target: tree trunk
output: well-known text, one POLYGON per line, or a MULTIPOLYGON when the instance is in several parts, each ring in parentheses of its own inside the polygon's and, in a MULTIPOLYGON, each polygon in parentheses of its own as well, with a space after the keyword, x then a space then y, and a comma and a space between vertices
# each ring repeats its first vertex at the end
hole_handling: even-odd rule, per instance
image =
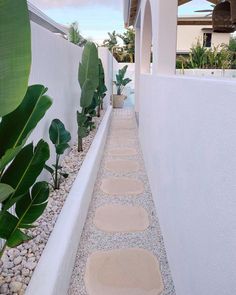
POLYGON ((100 117, 101 105, 100 103, 97 108, 97 117, 100 117))
POLYGON ((83 152, 83 141, 82 137, 78 136, 78 152, 83 152))

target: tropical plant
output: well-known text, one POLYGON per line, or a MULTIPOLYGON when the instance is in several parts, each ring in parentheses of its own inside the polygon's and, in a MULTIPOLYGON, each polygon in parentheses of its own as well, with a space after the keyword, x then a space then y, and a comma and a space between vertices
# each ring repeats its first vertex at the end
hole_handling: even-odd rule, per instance
POLYGON ((126 32, 125 32, 122 34, 118 34, 117 36, 123 41, 124 45, 123 50, 124 48, 125 56, 127 58, 129 62, 134 63, 135 57, 135 30, 132 28, 127 28, 126 32))
POLYGON ((68 37, 70 42, 79 46, 82 47, 86 44, 87 40, 81 35, 78 27, 78 23, 77 22, 73 22, 70 26, 69 30, 69 34, 68 37))
POLYGON ((24 147, 29 136, 40 120, 41 120, 52 103, 51 99, 45 95, 47 89, 41 85, 35 85, 27 88, 31 62, 30 32, 30 28, 27 4, 26 0, 20 0, 15 3, 14 1, 2 0, 0 14, 0 62, 1 66, 0 71, 0 114, 2 117, 0 123, 0 224, 0 238, 5 240, 4 246, 0 251, 0 259, 6 247, 14 247, 30 239, 31 239, 23 230, 32 227, 32 223, 42 214, 46 206, 49 193, 47 182, 35 183, 49 157, 49 148, 47 143, 42 140, 37 144, 35 149, 32 143, 24 147))
POLYGON ((118 44, 117 36, 116 31, 111 32, 113 33, 108 32, 108 34, 109 38, 104 40, 103 45, 103 46, 107 47, 112 53, 114 46, 115 48, 118 44))
POLYGON ((102 61, 103 60, 99 59, 99 84, 97 90, 97 100, 98 98, 97 105, 97 117, 100 117, 100 112, 103 108, 103 100, 106 95, 107 88, 105 84, 105 75, 103 66, 102 61))
POLYGON ((95 92, 99 84, 99 65, 98 52, 97 48, 95 44, 91 42, 87 42, 85 46, 83 51, 82 60, 79 66, 79 73, 78 78, 81 89, 81 93, 80 104, 81 110, 77 112, 78 134, 78 150, 79 152, 83 151, 83 138, 87 137, 90 131, 93 126, 93 123, 91 119, 94 115, 94 107, 96 104, 94 101, 95 92))
POLYGON ((51 124, 49 130, 49 137, 55 148, 56 155, 56 159, 55 164, 51 165, 54 167, 50 167, 46 164, 45 167, 51 175, 53 180, 53 186, 54 190, 55 190, 60 188, 60 183, 61 177, 67 178, 68 174, 62 171, 63 167, 61 166, 60 165, 60 156, 64 154, 65 150, 69 148, 69 144, 68 144, 71 139, 71 135, 70 135, 69 131, 66 130, 64 124, 58 119, 54 119, 51 124))
POLYGON ((14 110, 21 102, 25 95, 28 84, 31 62, 31 44, 30 25, 28 15, 27 3, 25 0, 13 1, 1 0, 0 5, 0 51, 1 65, 0 69, 1 73, 0 78, 0 117, 1 117, 14 110))
POLYGON ((201 43, 199 39, 196 44, 193 46, 192 47, 190 51, 190 63, 192 68, 197 68, 201 69, 204 68, 207 62, 207 56, 206 54, 207 50, 201 43))
POLYGON ((117 89, 117 95, 122 95, 124 89, 126 85, 132 81, 130 78, 125 78, 125 75, 128 68, 128 65, 124 66, 123 68, 118 71, 118 74, 116 74, 116 81, 114 81, 112 82, 116 85, 117 89))

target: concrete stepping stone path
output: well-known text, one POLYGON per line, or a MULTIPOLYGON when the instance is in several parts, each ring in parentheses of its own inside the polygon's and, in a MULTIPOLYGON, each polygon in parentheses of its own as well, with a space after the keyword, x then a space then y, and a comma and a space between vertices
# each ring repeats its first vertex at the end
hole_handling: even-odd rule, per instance
POLYGON ((82 235, 68 295, 176 295, 168 264, 160 228, 145 169, 139 144, 137 126, 133 109, 119 109, 113 111, 113 116, 102 162, 95 186, 92 200, 82 235))
POLYGON ((139 206, 123 205, 116 205, 110 204, 112 205, 105 205, 100 207, 96 210, 94 220, 94 224, 97 228, 106 232, 132 232, 143 231, 147 229, 149 225, 149 219, 147 211, 143 207, 139 206))
POLYGON ((134 172, 139 170, 139 163, 135 161, 127 160, 112 160, 106 162, 105 167, 106 169, 112 171, 116 173, 129 173, 134 172))
POLYGON ((143 249, 123 249, 119 250, 116 250, 104 252, 94 252, 88 259, 85 277, 85 282, 89 295, 160 295, 163 290, 163 284, 159 268, 159 264, 155 256, 143 249))
POLYGON ((116 195, 123 196, 136 195, 140 194, 144 192, 144 185, 142 181, 131 178, 121 178, 115 177, 117 178, 110 178, 104 179, 102 180, 101 189, 104 193, 109 195, 112 196, 116 195))

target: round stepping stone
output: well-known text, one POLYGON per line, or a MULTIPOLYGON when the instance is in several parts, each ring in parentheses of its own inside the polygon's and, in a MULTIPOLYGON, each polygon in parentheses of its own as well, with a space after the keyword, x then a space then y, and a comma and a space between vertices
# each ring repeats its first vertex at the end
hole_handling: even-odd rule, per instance
POLYGON ((143 207, 139 206, 121 205, 107 205, 100 207, 96 210, 94 220, 94 225, 99 229, 106 232, 137 232, 146 230, 149 226, 149 219, 147 211, 143 207))
POLYGON ((133 148, 114 148, 109 150, 109 154, 113 156, 134 156, 138 154, 137 150, 133 148))
POLYGON ((85 278, 85 283, 87 291, 89 295, 159 295, 163 292, 164 288, 159 265, 157 258, 151 253, 143 249, 134 248, 132 249, 123 249, 104 252, 95 252, 88 258, 86 267, 85 278))
POLYGON ((105 163, 105 168, 110 171, 117 173, 129 173, 134 172, 139 170, 139 166, 138 162, 134 161, 126 160, 115 160, 113 161, 109 161, 105 163))
POLYGON ((116 177, 118 178, 110 178, 104 179, 102 180, 101 189, 104 193, 111 195, 127 196, 128 195, 136 195, 140 194, 144 192, 144 185, 142 181, 131 178, 120 178, 116 177))

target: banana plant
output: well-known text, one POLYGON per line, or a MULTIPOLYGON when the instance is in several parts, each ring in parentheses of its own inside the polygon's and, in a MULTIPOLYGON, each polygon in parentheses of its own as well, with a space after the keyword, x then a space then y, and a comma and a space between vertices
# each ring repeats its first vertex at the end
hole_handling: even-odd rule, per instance
POLYGON ((85 46, 83 51, 82 60, 79 66, 79 73, 78 78, 81 89, 81 93, 80 104, 81 110, 77 112, 78 136, 78 152, 83 151, 83 138, 88 136, 92 126, 91 119, 91 106, 94 101, 94 94, 98 86, 99 82, 98 52, 97 48, 95 44, 91 42, 87 42, 85 46))
POLYGON ((27 0, 21 0, 13 1, 9 0, 0 0, 0 53, 1 63, 0 72, 1 70, 0 79, 0 117, 1 117, 13 111, 21 102, 25 94, 27 89, 31 63, 31 43, 30 24, 27 5, 27 0))
MULTIPOLYGON (((5 243, 0 252, 0 259, 6 247, 6 246, 13 247, 17 246, 25 241, 30 240, 28 236, 23 233, 20 229, 31 227, 31 223, 29 220, 27 227, 26 227, 26 223, 22 223, 22 217, 26 217, 28 212, 33 211, 29 213, 32 218, 35 216, 37 217, 34 221, 44 212, 37 201, 35 204, 33 200, 43 200, 48 198, 48 193, 41 197, 37 197, 37 194, 34 194, 34 186, 31 191, 31 188, 35 183, 38 177, 41 173, 50 154, 48 144, 41 139, 34 149, 33 143, 29 144, 22 149, 8 167, 1 178, 2 183, 12 188, 12 191, 6 199, 2 203, 2 207, 0 213, 0 238, 4 239, 5 243), (15 204, 15 211, 19 219, 18 219, 7 211, 15 204), (17 212, 17 208, 22 207, 22 203, 24 208, 20 211, 22 212, 21 217, 17 212), (33 201, 28 203, 29 198, 33 201)), ((44 187, 49 186, 45 184, 44 187)))
POLYGON ((106 95, 107 88, 105 84, 105 75, 103 66, 102 61, 103 60, 99 59, 99 84, 97 90, 97 117, 100 117, 100 112, 103 108, 103 100, 106 95))
POLYGON ((127 78, 125 78, 125 75, 128 68, 128 65, 125 66, 117 72, 119 73, 117 74, 116 75, 116 81, 114 81, 115 86, 116 84, 117 90, 117 95, 122 95, 124 89, 126 85, 132 81, 131 79, 127 78))
POLYGON ((46 170, 51 174, 53 181, 53 186, 54 190, 59 189, 60 187, 60 183, 61 177, 67 178, 68 174, 62 171, 63 166, 60 166, 60 156, 64 154, 65 150, 69 148, 70 147, 68 143, 69 143, 71 139, 71 135, 69 131, 67 131, 63 123, 58 119, 54 119, 51 124, 49 130, 49 137, 55 148, 56 156, 56 161, 52 168, 51 166, 45 165, 46 170))
POLYGON ((41 215, 46 206, 49 191, 46 183, 35 184, 36 181, 49 157, 49 147, 47 143, 42 140, 38 143, 36 147, 31 143, 25 146, 27 140, 34 129, 50 107, 53 101, 46 95, 47 89, 41 85, 35 85, 28 88, 28 82, 31 63, 31 39, 29 15, 26 0, 20 0, 16 1, 8 0, 0 0, 0 101, 0 216, 0 238, 5 240, 4 246, 0 251, 0 259, 6 247, 14 247, 31 238, 21 230, 31 227, 33 222, 41 215), (15 214, 8 211, 10 208, 15 214))

